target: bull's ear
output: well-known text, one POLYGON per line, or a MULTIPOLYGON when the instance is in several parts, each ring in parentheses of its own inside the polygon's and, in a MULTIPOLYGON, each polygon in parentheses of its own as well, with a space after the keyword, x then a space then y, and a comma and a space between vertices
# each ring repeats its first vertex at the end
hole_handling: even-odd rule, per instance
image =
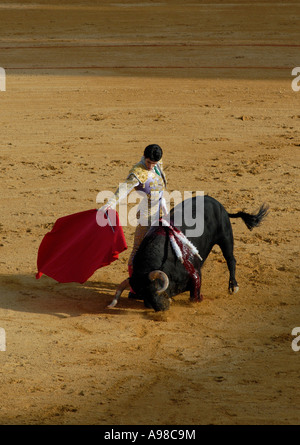
POLYGON ((148 278, 152 281, 159 280, 163 282, 162 286, 157 289, 157 292, 160 293, 164 292, 168 287, 169 285, 169 280, 167 274, 160 270, 153 270, 155 271, 151 271, 148 275, 148 278))

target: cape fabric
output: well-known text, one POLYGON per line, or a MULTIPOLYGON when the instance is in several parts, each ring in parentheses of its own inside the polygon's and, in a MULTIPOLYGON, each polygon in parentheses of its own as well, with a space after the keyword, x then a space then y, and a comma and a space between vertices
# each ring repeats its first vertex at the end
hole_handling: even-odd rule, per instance
POLYGON ((114 223, 113 227, 108 224, 102 228, 97 222, 97 209, 87 210, 60 218, 56 221, 51 231, 46 234, 41 243, 38 251, 37 264, 38 272, 35 277, 38 279, 44 274, 62 283, 73 282, 84 283, 96 270, 109 264, 118 259, 118 254, 127 249, 127 246, 122 227, 119 222, 118 212, 109 210, 114 213, 115 218, 111 218, 112 214, 110 212, 110 220, 114 223))

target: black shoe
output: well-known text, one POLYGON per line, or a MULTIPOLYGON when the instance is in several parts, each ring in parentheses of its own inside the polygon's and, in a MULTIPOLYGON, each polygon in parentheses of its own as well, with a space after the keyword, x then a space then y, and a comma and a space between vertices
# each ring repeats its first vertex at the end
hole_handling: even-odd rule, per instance
POLYGON ((145 300, 144 301, 144 305, 146 308, 153 309, 152 305, 145 300))
POLYGON ((132 299, 141 300, 143 299, 136 294, 136 293, 130 291, 128 295, 128 298, 132 299))

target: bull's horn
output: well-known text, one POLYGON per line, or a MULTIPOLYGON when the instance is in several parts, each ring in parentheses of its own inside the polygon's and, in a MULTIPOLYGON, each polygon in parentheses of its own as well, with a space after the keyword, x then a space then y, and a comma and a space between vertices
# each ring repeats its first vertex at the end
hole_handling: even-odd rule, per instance
POLYGON ((155 271, 151 271, 148 276, 151 281, 153 281, 157 279, 161 280, 163 283, 162 287, 157 290, 158 293, 162 293, 163 292, 168 288, 169 284, 169 280, 167 274, 160 270, 153 270, 155 271))

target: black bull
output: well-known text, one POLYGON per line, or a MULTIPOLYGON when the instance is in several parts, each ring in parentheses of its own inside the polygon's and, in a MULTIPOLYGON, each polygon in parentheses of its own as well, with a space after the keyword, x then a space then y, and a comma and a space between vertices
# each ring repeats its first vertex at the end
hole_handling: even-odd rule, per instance
MULTIPOLYGON (((158 311, 167 310, 170 304, 170 298, 181 293, 189 291, 192 299, 200 299, 200 287, 195 290, 195 279, 191 279, 191 275, 183 264, 177 258, 171 245, 167 227, 160 226, 151 228, 142 242, 134 258, 133 265, 133 272, 131 278, 121 283, 115 294, 115 298, 110 307, 115 306, 123 290, 130 285, 139 299, 143 299, 146 306, 158 311)), ((236 262, 233 252, 233 235, 231 223, 229 218, 242 218, 248 229, 251 230, 262 222, 267 213, 267 207, 262 205, 256 214, 251 214, 244 212, 240 212, 233 214, 228 213, 218 201, 211 197, 204 196, 204 229, 202 235, 197 237, 187 237, 198 250, 201 257, 193 256, 189 259, 201 281, 201 267, 215 244, 219 245, 226 260, 229 272, 229 291, 235 292, 239 289, 235 276, 236 262)), ((184 201, 170 211, 170 223, 174 222, 174 213, 189 211, 193 218, 196 219, 196 199, 203 199, 203 197, 195 197, 184 201)), ((181 225, 176 227, 184 234, 193 228, 186 226, 184 216, 181 225)), ((175 223, 179 220, 175 217, 175 223)))

